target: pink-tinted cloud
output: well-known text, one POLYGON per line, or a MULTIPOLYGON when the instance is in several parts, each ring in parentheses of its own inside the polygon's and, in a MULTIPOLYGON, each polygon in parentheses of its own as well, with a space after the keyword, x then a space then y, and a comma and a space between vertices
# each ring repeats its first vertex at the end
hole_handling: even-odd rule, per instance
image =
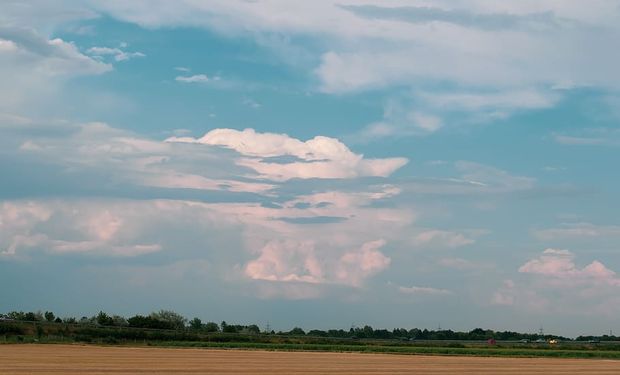
POLYGON ((615 272, 610 270, 599 261, 595 260, 583 268, 579 268, 574 262, 574 256, 570 251, 554 249, 549 248, 543 251, 542 255, 527 262, 519 268, 519 272, 539 275, 546 277, 565 280, 568 283, 597 283, 613 285, 620 285, 620 279, 617 278, 615 272))
POLYGON ((337 139, 323 136, 317 136, 307 141, 302 141, 284 134, 264 133, 258 133, 252 129, 246 129, 242 131, 231 129, 216 129, 209 132, 200 138, 182 137, 170 137, 166 142, 195 143, 232 149, 244 156, 237 160, 237 164, 251 169, 258 173, 260 178, 265 178, 277 181, 284 181, 294 178, 306 179, 311 178, 352 178, 364 176, 372 176, 387 177, 409 161, 405 158, 365 159, 363 155, 353 153, 348 147, 337 139), (284 161, 270 162, 264 158, 293 157, 300 161, 284 161))

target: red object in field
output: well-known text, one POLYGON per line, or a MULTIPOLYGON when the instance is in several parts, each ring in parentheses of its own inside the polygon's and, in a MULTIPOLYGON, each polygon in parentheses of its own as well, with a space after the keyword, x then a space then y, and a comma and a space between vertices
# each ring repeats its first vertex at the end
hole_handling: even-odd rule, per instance
POLYGON ((494 345, 496 344, 496 340, 493 338, 491 338, 487 340, 488 345, 494 345))

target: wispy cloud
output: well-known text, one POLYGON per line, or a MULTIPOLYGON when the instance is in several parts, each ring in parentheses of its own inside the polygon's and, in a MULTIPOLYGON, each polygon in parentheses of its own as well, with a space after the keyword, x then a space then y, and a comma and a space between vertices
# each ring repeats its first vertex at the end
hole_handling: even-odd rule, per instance
POLYGON ((179 76, 175 77, 175 81, 186 83, 205 83, 211 81, 211 80, 207 75, 203 74, 195 74, 197 75, 185 76, 179 76))
POLYGON ((559 144, 575 146, 620 146, 620 130, 612 128, 588 128, 567 134, 556 133, 552 134, 553 140, 559 144))
POLYGON ((129 60, 133 58, 140 57, 145 57, 146 55, 141 52, 131 52, 125 51, 120 48, 102 47, 91 47, 85 52, 89 54, 96 57, 111 56, 118 62, 129 60))

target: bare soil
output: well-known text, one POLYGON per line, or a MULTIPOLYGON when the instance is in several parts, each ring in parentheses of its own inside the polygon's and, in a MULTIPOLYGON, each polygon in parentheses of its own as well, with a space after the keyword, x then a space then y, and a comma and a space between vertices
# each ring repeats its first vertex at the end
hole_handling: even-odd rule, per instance
POLYGON ((0 375, 27 374, 172 374, 459 374, 620 374, 620 361, 587 359, 467 357, 338 353, 308 352, 286 352, 243 350, 183 349, 135 347, 113 347, 74 345, 21 344, 17 345, 0 345, 0 375))

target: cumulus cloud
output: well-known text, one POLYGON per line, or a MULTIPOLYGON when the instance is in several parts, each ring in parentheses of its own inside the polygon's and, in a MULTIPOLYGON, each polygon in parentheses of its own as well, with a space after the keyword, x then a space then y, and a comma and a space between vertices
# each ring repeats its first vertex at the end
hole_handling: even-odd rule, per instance
POLYGON ((516 309, 539 313, 564 313, 568 311, 573 315, 604 316, 613 316, 620 310, 620 306, 617 296, 620 281, 615 272, 606 267, 602 262, 595 260, 584 266, 580 266, 575 263, 576 256, 570 251, 562 249, 547 248, 539 256, 524 263, 518 270, 521 276, 519 280, 506 280, 494 293, 491 299, 491 304, 507 306, 516 309))
POLYGON ((323 251, 320 257, 315 242, 310 240, 302 242, 289 240, 283 241, 269 241, 260 251, 260 256, 256 259, 249 262, 245 267, 245 274, 252 279, 286 282, 301 282, 315 284, 333 283, 360 287, 365 279, 387 268, 391 260, 377 249, 385 244, 384 240, 371 241, 363 244, 360 249, 351 250, 346 252, 339 257, 330 256, 323 251))
MULTIPOLYGON (((389 239, 396 239, 402 229, 411 223, 410 213, 406 210, 372 208, 367 205, 371 202, 389 198, 393 193, 388 186, 380 193, 353 193, 337 192, 319 193, 307 196, 299 196, 283 203, 276 208, 244 204, 219 204, 209 205, 225 216, 233 217, 245 226, 243 234, 248 252, 256 254, 254 259, 246 263, 242 271, 250 279, 283 284, 297 284, 302 283, 314 285, 320 290, 319 285, 342 285, 356 287, 362 286, 366 279, 386 269, 392 260, 380 250, 389 239), (319 217, 342 217, 337 221, 298 221, 290 218, 304 218, 311 219, 319 217), (385 236, 386 239, 377 240, 377 236, 385 236)), ((275 294, 280 288, 271 284, 269 291, 275 294)), ((291 290, 283 290, 281 295, 287 295, 291 290)))
POLYGON ((180 137, 170 137, 167 142, 195 143, 232 149, 247 157, 238 159, 237 164, 255 170, 261 177, 278 181, 284 181, 294 178, 306 179, 311 178, 352 178, 366 176, 373 176, 386 177, 407 163, 407 158, 366 159, 361 155, 353 153, 348 147, 337 139, 323 136, 317 136, 307 141, 302 141, 284 134, 264 133, 258 133, 251 129, 240 131, 232 129, 216 129, 209 132, 200 138, 180 137), (292 161, 282 159, 270 162, 270 158, 281 158, 286 156, 296 158, 292 161))
MULTIPOLYGON (((34 200, 31 209, 20 201, 10 202, 1 225, 3 260, 41 256, 121 256, 144 257, 156 256, 178 247, 165 236, 154 235, 163 227, 168 233, 195 228, 196 233, 216 227, 232 229, 242 243, 229 252, 236 262, 213 263, 222 269, 237 270, 240 280, 255 286, 257 295, 267 298, 315 298, 330 291, 326 286, 345 288, 362 287, 369 278, 387 269, 392 259, 381 250, 388 242, 396 240, 402 231, 414 221, 416 215, 407 207, 380 207, 387 201, 400 194, 400 188, 392 183, 353 185, 343 190, 332 188, 313 189, 306 193, 289 190, 290 179, 275 179, 268 183, 263 180, 264 174, 246 166, 247 160, 268 161, 273 164, 294 162, 307 164, 334 163, 344 170, 348 165, 356 172, 333 175, 340 179, 380 174, 363 172, 370 160, 351 152, 341 141, 320 136, 305 142, 283 135, 247 131, 215 130, 201 139, 184 142, 154 140, 101 123, 81 124, 65 124, 57 131, 38 133, 16 127, 14 139, 1 139, 5 151, 20 150, 11 156, 45 164, 47 169, 55 167, 73 189, 79 189, 88 174, 104 174, 107 186, 95 188, 96 194, 112 195, 108 198, 34 200), (213 196, 186 191, 216 191, 221 195, 213 196), (23 219, 9 216, 9 212, 22 212, 23 219), (119 193, 132 199, 120 200, 116 198, 119 193), (134 200, 132 194, 137 194, 146 199, 134 200)), ((199 248, 197 236, 185 246, 199 248)), ((226 252, 212 250, 208 256, 222 256, 226 252)), ((91 195, 88 189, 80 194, 91 195)))
POLYGON ((32 134, 28 134, 21 142, 18 150, 31 156, 65 168, 70 167, 76 172, 81 171, 85 173, 97 170, 120 183, 136 186, 147 186, 174 189, 187 189, 253 193, 269 195, 275 185, 249 180, 234 174, 230 168, 234 166, 232 159, 213 148, 193 153, 185 149, 180 149, 177 145, 142 137, 130 132, 115 128, 103 123, 96 122, 81 124, 64 125, 65 136, 61 137, 46 137, 32 138, 32 134), (207 163, 196 169, 196 163, 207 163))
POLYGON ((0 207, 0 253, 3 257, 24 258, 37 251, 52 254, 95 254, 105 256, 135 256, 161 251, 161 245, 154 243, 135 243, 135 237, 139 235, 140 222, 130 222, 135 213, 122 209, 119 205, 109 208, 102 202, 84 202, 76 201, 70 202, 48 201, 17 201, 13 202, 4 202, 0 207))
POLYGON ((600 262, 596 260, 580 269, 574 262, 574 255, 569 251, 549 248, 543 251, 541 256, 527 262, 519 268, 519 272, 540 275, 546 277, 562 280, 569 284, 582 283, 606 284, 619 286, 620 282, 615 273, 607 268, 600 262))

